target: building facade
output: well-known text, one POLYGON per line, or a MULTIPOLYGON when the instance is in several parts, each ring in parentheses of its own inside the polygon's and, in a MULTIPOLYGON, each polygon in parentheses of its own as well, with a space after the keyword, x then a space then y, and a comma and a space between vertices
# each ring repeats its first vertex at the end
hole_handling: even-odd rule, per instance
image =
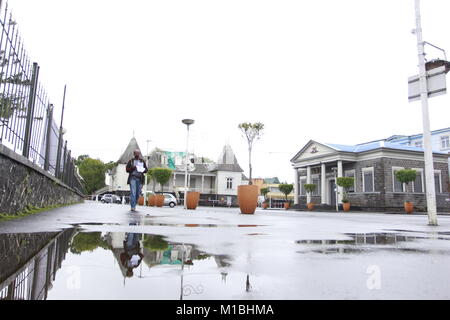
MULTIPOLYGON (((348 198, 353 208, 359 208, 363 210, 398 211, 402 210, 404 201, 410 196, 417 211, 426 210, 424 159, 423 148, 381 141, 377 141, 354 146, 321 143, 311 140, 291 159, 295 174, 294 201, 296 205, 303 205, 311 201, 317 204, 334 206, 338 203, 342 203, 343 191, 341 187, 336 187, 336 177, 342 177, 346 176, 355 178, 354 186, 348 191, 348 198), (410 185, 408 190, 395 177, 395 172, 404 168, 411 168, 417 171, 416 181, 410 185), (317 184, 317 189, 311 194, 307 194, 303 187, 305 183, 317 184)), ((450 211, 448 159, 448 154, 441 152, 433 152, 435 176, 437 208, 441 211, 450 211)))
MULTIPOLYGON (((203 157, 197 157, 193 154, 188 154, 188 190, 200 192, 200 204, 208 205, 237 206, 237 189, 239 185, 248 184, 248 180, 243 173, 242 169, 238 163, 235 155, 232 149, 229 145, 225 145, 216 163, 203 157)), ((143 186, 143 193, 154 192, 168 192, 172 193, 179 199, 184 199, 185 186, 186 156, 186 152, 173 152, 160 149, 156 149, 144 157, 147 162, 148 169, 158 167, 173 169, 171 180, 161 189, 160 185, 154 181, 147 181, 147 184, 143 186)), ((140 148, 133 137, 122 155, 119 159, 116 167, 105 175, 105 182, 107 186, 98 191, 118 194, 122 196, 128 196, 130 191, 129 186, 127 183, 128 174, 125 169, 127 163, 133 156, 133 151, 140 148)))

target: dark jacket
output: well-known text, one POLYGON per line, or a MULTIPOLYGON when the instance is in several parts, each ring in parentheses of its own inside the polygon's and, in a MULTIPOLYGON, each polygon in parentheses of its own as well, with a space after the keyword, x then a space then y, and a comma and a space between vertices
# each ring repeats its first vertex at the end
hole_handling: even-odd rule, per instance
MULTIPOLYGON (((129 160, 126 166, 126 172, 130 173, 129 174, 129 176, 127 180, 127 184, 130 184, 130 182, 132 174, 136 168, 134 165, 134 158, 133 158, 129 160)), ((141 179, 141 184, 143 184, 145 180, 145 173, 147 173, 148 169, 146 164, 144 160, 141 158, 142 159, 138 159, 143 162, 145 171, 141 174, 140 181, 141 179)))

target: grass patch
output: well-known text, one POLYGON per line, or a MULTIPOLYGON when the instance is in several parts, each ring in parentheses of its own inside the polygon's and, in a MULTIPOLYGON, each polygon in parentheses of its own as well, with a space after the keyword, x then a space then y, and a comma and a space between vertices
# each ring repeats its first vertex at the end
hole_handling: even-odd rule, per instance
POLYGON ((55 209, 80 203, 82 202, 72 202, 74 203, 64 204, 56 204, 41 208, 30 205, 26 205, 28 206, 23 211, 16 214, 8 214, 0 213, 0 222, 7 221, 24 218, 25 217, 42 212, 47 211, 49 211, 55 209))

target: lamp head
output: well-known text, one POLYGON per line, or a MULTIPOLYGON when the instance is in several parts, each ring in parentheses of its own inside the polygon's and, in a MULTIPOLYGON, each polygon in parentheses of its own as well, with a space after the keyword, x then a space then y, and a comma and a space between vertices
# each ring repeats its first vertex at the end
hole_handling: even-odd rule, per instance
POLYGON ((188 126, 194 123, 195 121, 192 119, 183 119, 182 122, 184 124, 188 125, 188 126))

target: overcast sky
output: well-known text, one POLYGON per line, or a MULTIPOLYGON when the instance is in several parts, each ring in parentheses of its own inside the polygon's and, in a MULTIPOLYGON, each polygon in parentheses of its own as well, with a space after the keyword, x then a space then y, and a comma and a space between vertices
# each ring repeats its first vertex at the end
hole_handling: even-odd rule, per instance
MULTIPOLYGON (((317 0, 313 1, 261 0, 138 0, 10 0, 9 4, 24 40, 28 53, 40 66, 40 78, 60 115, 64 83, 68 85, 64 121, 69 147, 74 155, 86 154, 104 161, 117 160, 134 134, 142 150, 158 147, 175 151, 185 151, 186 127, 180 121, 185 118, 196 119, 191 131, 190 150, 201 156, 217 159, 225 143, 230 144, 247 175, 248 171, 247 143, 236 126, 242 121, 263 122, 266 126, 262 139, 254 145, 253 177, 276 176, 293 183, 293 171, 289 160, 311 139, 326 143, 355 144, 399 134, 415 134, 423 131, 420 102, 407 103, 407 78, 418 73, 416 39, 410 32, 415 26, 414 0, 317 0)), ((424 40, 450 51, 450 0, 427 0, 422 2, 422 19, 424 40)), ((430 99, 431 130, 450 127, 450 97, 446 95, 430 99)), ((436 50, 427 46, 427 59, 443 56, 436 50)))

